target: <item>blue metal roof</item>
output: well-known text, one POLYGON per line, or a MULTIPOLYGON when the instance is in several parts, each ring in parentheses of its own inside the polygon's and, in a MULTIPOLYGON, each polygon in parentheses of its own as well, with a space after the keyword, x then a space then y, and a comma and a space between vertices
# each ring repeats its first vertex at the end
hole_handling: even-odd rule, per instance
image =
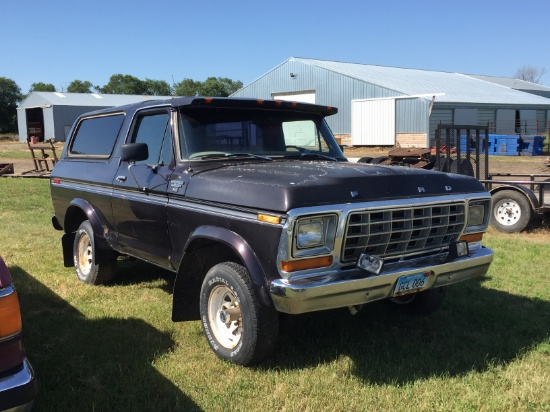
POLYGON ((436 97, 435 101, 441 103, 507 104, 522 105, 550 105, 550 99, 512 89, 512 88, 496 84, 463 74, 455 73, 381 66, 291 57, 288 61, 298 62, 317 67, 348 77, 407 95, 425 95, 443 94, 436 97))

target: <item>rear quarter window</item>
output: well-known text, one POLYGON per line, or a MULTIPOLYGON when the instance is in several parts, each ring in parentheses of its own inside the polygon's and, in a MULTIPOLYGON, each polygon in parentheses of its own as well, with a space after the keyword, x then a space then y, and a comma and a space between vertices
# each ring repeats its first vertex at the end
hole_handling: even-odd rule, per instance
POLYGON ((111 115, 84 119, 80 123, 69 147, 69 156, 91 156, 108 158, 112 153, 116 140, 124 119, 124 114, 111 115))

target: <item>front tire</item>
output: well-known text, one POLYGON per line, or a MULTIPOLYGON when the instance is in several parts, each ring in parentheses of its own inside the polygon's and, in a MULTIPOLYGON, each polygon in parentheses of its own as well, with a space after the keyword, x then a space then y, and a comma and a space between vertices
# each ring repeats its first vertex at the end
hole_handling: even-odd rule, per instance
POLYGON ((532 211, 531 206, 526 196, 513 190, 504 190, 496 193, 492 196, 493 202, 493 210, 491 216, 491 225, 501 232, 513 233, 523 231, 529 224, 532 217, 532 211))
POLYGON ((225 262, 216 265, 209 270, 203 282, 200 297, 200 313, 204 334, 211 348, 218 357, 229 362, 245 366, 251 365, 261 361, 275 349, 278 332, 278 313, 272 308, 265 308, 259 304, 247 271, 243 266, 233 262, 225 262))
POLYGON ((105 284, 111 281, 114 275, 116 268, 116 255, 110 251, 101 251, 102 259, 99 259, 98 252, 92 227, 89 221, 82 222, 76 233, 73 246, 73 259, 76 273, 78 278, 84 283, 96 285, 105 284))

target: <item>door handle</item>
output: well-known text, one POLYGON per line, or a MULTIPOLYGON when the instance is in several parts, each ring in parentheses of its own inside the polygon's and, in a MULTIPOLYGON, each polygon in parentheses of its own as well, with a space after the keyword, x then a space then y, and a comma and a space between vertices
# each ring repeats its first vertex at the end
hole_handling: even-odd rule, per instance
POLYGON ((127 178, 126 176, 119 175, 121 176, 118 176, 117 175, 116 180, 120 182, 124 182, 128 179, 127 178))

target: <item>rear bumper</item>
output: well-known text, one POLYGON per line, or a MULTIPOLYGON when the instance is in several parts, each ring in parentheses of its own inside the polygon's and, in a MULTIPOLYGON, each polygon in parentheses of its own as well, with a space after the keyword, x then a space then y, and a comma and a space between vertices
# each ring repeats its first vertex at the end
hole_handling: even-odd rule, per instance
POLYGON ((38 392, 37 381, 33 369, 29 362, 25 359, 21 370, 16 373, 0 379, 0 406, 3 412, 17 412, 30 411, 33 402, 38 392))
POLYGON ((399 277, 422 272, 430 272, 427 289, 444 286, 485 275, 493 259, 493 252, 487 248, 480 248, 467 257, 446 261, 447 255, 421 259, 415 261, 387 265, 379 276, 372 275, 359 269, 342 272, 339 276, 329 275, 299 280, 291 283, 283 279, 274 280, 270 286, 270 293, 277 310, 285 313, 296 314, 363 304, 392 297, 394 288, 399 277))

